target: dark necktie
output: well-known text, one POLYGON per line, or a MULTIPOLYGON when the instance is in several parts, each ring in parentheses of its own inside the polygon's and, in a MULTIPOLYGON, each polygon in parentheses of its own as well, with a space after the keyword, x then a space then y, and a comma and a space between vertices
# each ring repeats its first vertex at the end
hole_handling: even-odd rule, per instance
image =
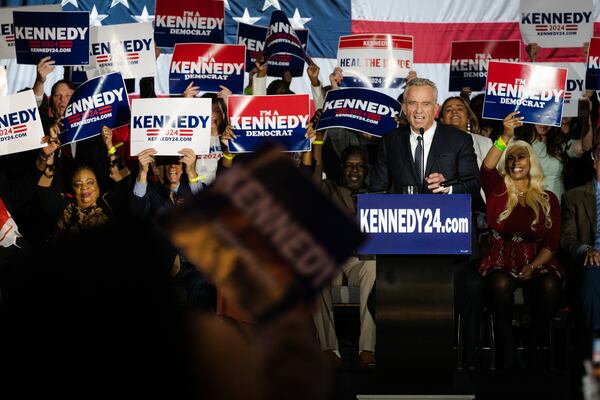
POLYGON ((424 175, 423 177, 424 171, 423 148, 423 138, 420 134, 417 138, 417 146, 415 150, 415 165, 417 170, 417 174, 419 179, 419 186, 423 185, 424 175))

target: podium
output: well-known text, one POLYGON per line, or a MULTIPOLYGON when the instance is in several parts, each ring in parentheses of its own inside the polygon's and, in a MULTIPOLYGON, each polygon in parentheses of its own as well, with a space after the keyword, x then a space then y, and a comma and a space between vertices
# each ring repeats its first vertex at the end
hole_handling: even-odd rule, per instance
POLYGON ((368 236, 367 243, 359 250, 359 254, 377 254, 377 277, 376 308, 377 342, 376 347, 377 361, 376 380, 378 394, 452 394, 453 379, 456 366, 455 334, 453 296, 453 275, 457 262, 466 262, 471 250, 471 215, 469 195, 397 195, 367 194, 358 196, 358 221, 361 228, 368 236))

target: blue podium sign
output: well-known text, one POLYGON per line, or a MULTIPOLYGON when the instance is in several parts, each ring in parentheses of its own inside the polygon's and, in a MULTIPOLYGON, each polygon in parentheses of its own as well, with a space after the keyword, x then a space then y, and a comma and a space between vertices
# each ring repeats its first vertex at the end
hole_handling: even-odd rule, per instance
POLYGON ((367 234, 367 239, 363 246, 358 250, 358 254, 421 254, 425 255, 438 254, 471 254, 471 204, 470 195, 443 195, 435 194, 413 195, 379 194, 364 194, 358 195, 357 212, 358 223, 362 232, 367 234))

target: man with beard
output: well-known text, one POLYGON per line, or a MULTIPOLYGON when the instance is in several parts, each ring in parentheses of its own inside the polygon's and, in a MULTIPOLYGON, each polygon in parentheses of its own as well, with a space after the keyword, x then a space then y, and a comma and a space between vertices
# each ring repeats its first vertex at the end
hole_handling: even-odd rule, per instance
MULTIPOLYGON (((341 208, 346 209, 351 215, 356 216, 356 194, 364 192, 367 186, 366 181, 368 170, 367 157, 363 149, 357 146, 349 146, 342 152, 341 159, 342 178, 340 184, 331 179, 321 180, 322 166, 320 154, 320 146, 316 145, 314 151, 316 162, 314 177, 323 189, 341 208)), ((349 258, 343 266, 341 271, 347 276, 349 286, 358 286, 360 290, 360 320, 361 324, 359 342, 359 360, 362 368, 371 368, 375 366, 375 349, 376 329, 374 320, 367 306, 369 295, 373 289, 376 276, 375 259, 362 260, 354 256, 349 258)), ((314 315, 314 320, 322 350, 329 353, 336 366, 342 365, 335 328, 332 301, 332 291, 331 286, 327 286, 318 298, 318 308, 314 315)), ((332 281, 332 285, 341 286, 342 274, 332 281)))

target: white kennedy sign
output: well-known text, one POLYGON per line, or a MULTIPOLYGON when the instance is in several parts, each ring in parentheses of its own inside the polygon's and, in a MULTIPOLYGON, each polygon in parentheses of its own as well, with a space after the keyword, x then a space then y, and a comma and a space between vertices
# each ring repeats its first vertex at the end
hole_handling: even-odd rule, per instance
POLYGON ((145 149, 152 148, 157 150, 157 155, 172 156, 180 156, 178 152, 184 148, 190 148, 197 154, 209 154, 211 135, 211 119, 212 107, 211 100, 206 98, 157 98, 155 99, 134 99, 132 103, 131 124, 131 155, 135 156, 145 149))
POLYGON ((0 8, 0 59, 16 59, 15 46, 14 48, 15 40, 13 22, 13 11, 53 12, 60 12, 61 8, 60 4, 56 4, 52 5, 28 6, 5 8, 0 8))
POLYGON ((133 23, 127 24, 92 27, 90 35, 90 64, 86 69, 88 79, 112 72, 121 72, 124 79, 139 78, 156 75, 156 67, 152 23, 133 23))
POLYGON ((0 155, 16 153, 44 147, 47 145, 41 143, 44 133, 35 97, 32 90, 28 90, 23 92, 8 96, 0 97, 0 155))
POLYGON ((586 65, 585 63, 577 63, 556 62, 552 63, 540 63, 540 64, 563 68, 568 68, 563 110, 563 117, 578 117, 578 111, 579 99, 585 95, 585 87, 586 65))
POLYGON ((573 47, 581 47, 584 42, 589 42, 593 32, 593 0, 521 0, 519 18, 521 34, 526 44, 535 43, 542 47, 554 48, 573 47))

